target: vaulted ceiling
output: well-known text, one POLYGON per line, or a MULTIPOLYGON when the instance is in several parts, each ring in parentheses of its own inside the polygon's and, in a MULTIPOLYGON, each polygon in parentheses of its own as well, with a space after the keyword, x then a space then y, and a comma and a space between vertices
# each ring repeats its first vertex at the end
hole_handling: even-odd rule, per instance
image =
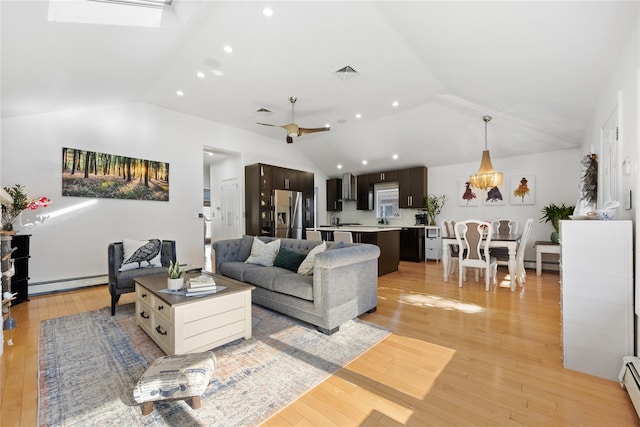
POLYGON ((146 27, 66 22, 52 18, 49 1, 1 1, 1 113, 3 118, 101 105, 140 101, 254 132, 285 143, 285 129, 256 125, 256 121, 281 125, 291 122, 290 96, 297 96, 295 122, 304 127, 331 125, 331 131, 296 137, 290 148, 301 150, 329 176, 340 174, 335 165, 343 164, 343 171, 361 172, 389 167, 394 153, 399 167, 421 164, 436 166, 479 160, 484 144, 484 114, 495 117, 489 125, 489 147, 494 158, 579 147, 597 100, 638 17, 638 1, 530 1, 491 2, 399 1, 357 2, 305 1, 275 2, 175 0, 159 27, 146 27), (346 66, 351 66, 360 74, 345 81, 333 73, 346 66), (268 117, 257 112, 261 107, 273 111, 268 117), (262 15, 267 4, 273 11, 272 17, 262 15), (234 49, 230 54, 222 49, 227 45, 234 49))

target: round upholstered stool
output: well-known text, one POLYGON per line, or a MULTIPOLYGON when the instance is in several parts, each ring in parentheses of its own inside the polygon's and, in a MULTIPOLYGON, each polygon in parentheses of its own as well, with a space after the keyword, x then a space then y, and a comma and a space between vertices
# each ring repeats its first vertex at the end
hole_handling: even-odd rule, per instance
POLYGON ((138 381, 133 392, 134 401, 143 404, 142 415, 149 415, 153 409, 153 402, 166 399, 191 398, 191 405, 193 409, 198 409, 201 404, 201 397, 205 392, 215 368, 216 359, 212 351, 207 352, 160 357, 153 362, 138 381))

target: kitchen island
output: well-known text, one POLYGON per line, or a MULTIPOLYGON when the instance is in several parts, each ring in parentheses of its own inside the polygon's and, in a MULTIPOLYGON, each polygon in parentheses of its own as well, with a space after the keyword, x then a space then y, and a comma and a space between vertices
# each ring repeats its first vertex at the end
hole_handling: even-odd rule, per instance
POLYGON ((398 270, 399 264, 400 242, 400 233, 401 227, 396 227, 384 226, 380 227, 372 226, 321 226, 314 229, 321 232, 322 239, 326 241, 333 241, 333 231, 341 231, 352 232, 353 243, 367 243, 377 245, 380 249, 380 256, 378 259, 378 277, 398 270))

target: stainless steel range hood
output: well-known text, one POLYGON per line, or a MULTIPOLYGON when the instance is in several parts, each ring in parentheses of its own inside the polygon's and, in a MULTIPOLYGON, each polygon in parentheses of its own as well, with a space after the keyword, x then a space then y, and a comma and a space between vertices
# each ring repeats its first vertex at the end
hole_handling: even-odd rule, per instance
POLYGON ((353 174, 349 173, 344 173, 342 179, 342 196, 341 200, 356 200, 357 197, 356 178, 353 174))

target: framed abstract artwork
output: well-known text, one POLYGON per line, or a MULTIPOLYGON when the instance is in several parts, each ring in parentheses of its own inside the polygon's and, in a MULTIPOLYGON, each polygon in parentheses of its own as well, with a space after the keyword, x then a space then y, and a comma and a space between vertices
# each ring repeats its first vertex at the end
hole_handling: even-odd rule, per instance
POLYGON ((479 197, 481 197, 478 190, 471 187, 469 181, 460 181, 458 188, 458 193, 457 197, 459 206, 479 206, 479 197))
POLYGON ((499 186, 494 187, 488 190, 476 190, 480 195, 482 204, 485 206, 502 206, 506 205, 507 201, 507 194, 505 191, 507 187, 503 181, 503 184, 499 186))
POLYGON ((511 205, 531 205, 535 203, 535 198, 536 186, 535 175, 530 175, 524 174, 522 175, 513 175, 510 177, 508 190, 509 194, 509 201, 511 205))

